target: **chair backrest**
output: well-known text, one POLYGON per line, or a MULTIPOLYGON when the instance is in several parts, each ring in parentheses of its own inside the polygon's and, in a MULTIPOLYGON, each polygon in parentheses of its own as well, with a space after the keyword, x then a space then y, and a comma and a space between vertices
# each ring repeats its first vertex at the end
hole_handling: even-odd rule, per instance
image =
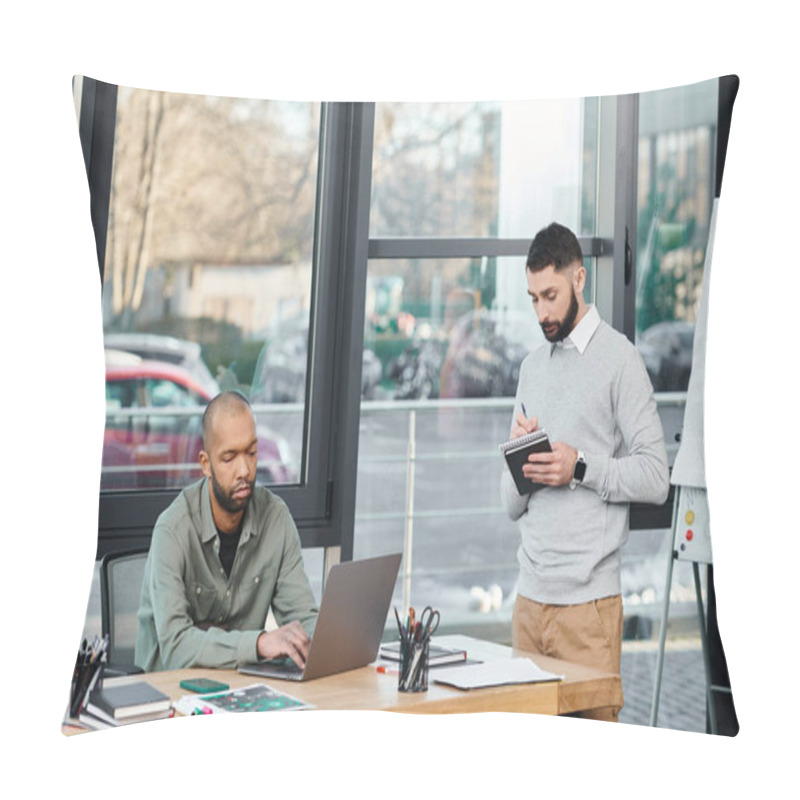
POLYGON ((102 628, 103 635, 109 635, 108 661, 113 667, 134 670, 134 649, 138 624, 137 617, 145 564, 149 548, 140 548, 123 552, 109 553, 102 558, 100 572, 102 628))

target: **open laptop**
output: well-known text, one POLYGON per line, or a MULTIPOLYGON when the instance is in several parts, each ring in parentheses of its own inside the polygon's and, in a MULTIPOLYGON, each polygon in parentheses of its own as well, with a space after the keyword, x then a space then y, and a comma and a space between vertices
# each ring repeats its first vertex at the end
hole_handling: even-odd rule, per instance
POLYGON ((239 668, 239 673, 282 679, 305 681, 361 667, 376 659, 386 622, 401 558, 401 553, 337 564, 332 567, 328 575, 305 666, 302 670, 289 659, 273 660, 244 665, 239 668))

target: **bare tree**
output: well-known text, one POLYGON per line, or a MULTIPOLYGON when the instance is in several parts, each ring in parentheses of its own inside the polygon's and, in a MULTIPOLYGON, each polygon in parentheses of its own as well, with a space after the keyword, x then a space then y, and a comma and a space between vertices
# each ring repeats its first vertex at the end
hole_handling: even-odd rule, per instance
POLYGON ((119 146, 115 168, 115 178, 112 188, 112 211, 109 228, 113 301, 114 315, 128 315, 140 305, 148 262, 148 249, 152 224, 154 186, 164 115, 164 98, 160 92, 144 92, 131 99, 126 111, 130 118, 121 120, 117 140, 119 146), (138 136, 131 136, 132 130, 137 130, 138 136))
POLYGON ((133 316, 141 305, 148 268, 171 263, 310 263, 313 246, 313 224, 319 113, 312 104, 290 104, 121 89, 119 105, 107 257, 112 295, 111 310, 118 326, 131 328, 133 316))

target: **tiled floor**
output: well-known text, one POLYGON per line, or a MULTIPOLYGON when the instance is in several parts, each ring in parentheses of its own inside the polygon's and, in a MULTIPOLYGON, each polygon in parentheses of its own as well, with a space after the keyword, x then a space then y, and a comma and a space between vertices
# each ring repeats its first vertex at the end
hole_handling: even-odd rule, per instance
MULTIPOLYGON (((685 639, 668 644, 664 655, 657 727, 686 731, 706 733, 705 679, 700 639, 685 639)), ((623 645, 621 670, 625 705, 620 715, 620 721, 629 724, 650 725, 658 651, 656 642, 633 642, 623 645)))

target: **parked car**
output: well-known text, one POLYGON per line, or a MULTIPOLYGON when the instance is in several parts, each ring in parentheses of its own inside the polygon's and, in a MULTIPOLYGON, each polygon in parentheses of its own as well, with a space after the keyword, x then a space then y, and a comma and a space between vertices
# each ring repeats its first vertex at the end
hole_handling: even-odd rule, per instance
MULTIPOLYGON (((262 349, 254 370, 251 391, 251 401, 262 403, 301 403, 305 401, 308 352, 309 324, 306 316, 284 320, 275 328, 260 334, 269 337, 262 349)), ((364 399, 373 399, 382 379, 382 364, 374 352, 365 347, 362 358, 362 385, 361 394, 364 399)))
POLYGON ((481 310, 463 315, 456 323, 450 337, 450 345, 442 367, 441 390, 442 397, 506 397, 515 395, 522 361, 528 353, 545 340, 534 314, 514 311, 481 310))
MULTIPOLYGON (((106 420, 100 489, 158 488, 183 486, 200 476, 199 455, 202 448, 202 411, 216 393, 210 393, 183 368, 164 362, 145 360, 134 354, 108 349, 106 353, 106 420)), ((296 478, 286 441, 262 424, 257 424, 258 444, 258 468, 257 479, 259 483, 292 483, 296 478)))
POLYGON ((692 364, 694 339, 694 325, 683 321, 668 321, 655 324, 644 331, 637 337, 636 345, 643 359, 655 391, 687 391, 692 364))
POLYGON ((201 348, 198 343, 170 336, 140 332, 114 333, 105 333, 104 340, 106 349, 132 353, 144 359, 171 363, 184 369, 212 396, 220 390, 201 354, 201 348))

